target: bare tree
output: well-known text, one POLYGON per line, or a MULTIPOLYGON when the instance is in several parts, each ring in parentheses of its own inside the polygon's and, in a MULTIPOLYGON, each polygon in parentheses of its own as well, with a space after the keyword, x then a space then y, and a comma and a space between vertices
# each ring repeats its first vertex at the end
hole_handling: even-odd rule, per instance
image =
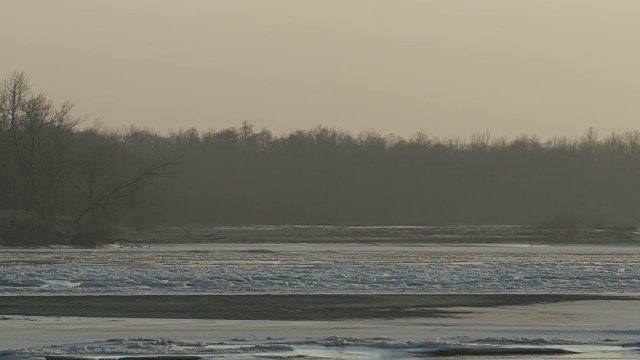
POLYGON ((175 167, 179 161, 160 158, 142 165, 136 163, 127 175, 116 177, 117 169, 122 172, 122 163, 126 161, 118 147, 119 143, 118 139, 90 131, 85 132, 88 136, 83 146, 77 147, 81 154, 77 159, 73 170, 77 175, 75 179, 69 178, 68 182, 81 193, 85 201, 85 206, 80 210, 73 223, 78 224, 89 214, 93 222, 109 213, 112 208, 129 197, 143 185, 148 183, 157 178, 171 178, 177 175, 175 167))
POLYGON ((72 105, 66 101, 57 110, 51 101, 43 94, 34 95, 31 91, 31 86, 25 74, 21 72, 15 72, 12 76, 6 79, 0 89, 0 126, 9 144, 9 151, 14 162, 21 201, 20 210, 36 212, 41 218, 51 217, 55 213, 62 201, 65 172, 65 164, 69 140, 73 129, 81 121, 70 116, 72 105))

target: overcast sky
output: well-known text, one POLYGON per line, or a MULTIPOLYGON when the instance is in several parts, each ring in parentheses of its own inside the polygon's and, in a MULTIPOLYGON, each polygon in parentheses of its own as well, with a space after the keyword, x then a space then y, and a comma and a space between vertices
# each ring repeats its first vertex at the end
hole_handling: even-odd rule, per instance
POLYGON ((219 129, 238 125, 244 120, 278 132, 322 124, 357 132, 369 129, 406 136, 420 130, 442 137, 466 137, 475 132, 489 130, 496 136, 536 133, 544 137, 563 135, 577 136, 593 125, 602 135, 611 131, 640 128, 640 1, 634 0, 261 0, 0 0, 0 76, 5 77, 15 70, 24 70, 37 88, 58 100, 71 99, 76 105, 76 114, 100 119, 111 127, 135 124, 163 131, 180 128, 219 129))

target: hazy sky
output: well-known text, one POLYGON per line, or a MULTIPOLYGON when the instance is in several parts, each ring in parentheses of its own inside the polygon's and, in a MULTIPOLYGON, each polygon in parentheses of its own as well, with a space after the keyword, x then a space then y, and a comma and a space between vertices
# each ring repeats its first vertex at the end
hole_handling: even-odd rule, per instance
POLYGON ((184 127, 218 129, 238 125, 244 120, 277 132, 323 124, 353 131, 369 129, 406 136, 420 129, 443 137, 468 136, 473 132, 489 130, 495 135, 515 136, 525 132, 548 136, 562 135, 577 136, 591 126, 602 132, 640 128, 640 2, 636 0, 295 0, 40 0, 0 0, 0 77, 5 77, 15 70, 25 70, 37 88, 58 100, 69 99, 76 103, 76 113, 102 119, 105 124, 115 126, 134 123, 164 131, 184 127))

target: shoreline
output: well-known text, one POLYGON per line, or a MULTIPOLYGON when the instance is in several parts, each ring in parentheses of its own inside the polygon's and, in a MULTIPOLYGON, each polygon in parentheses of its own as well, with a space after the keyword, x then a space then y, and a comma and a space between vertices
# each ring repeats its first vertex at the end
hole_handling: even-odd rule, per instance
POLYGON ((558 294, 351 294, 306 294, 302 295, 280 294, 246 295, 86 295, 26 296, 22 295, 0 296, 0 315, 93 317, 115 318, 202 319, 238 320, 274 320, 297 321, 376 319, 433 318, 450 317, 463 312, 447 309, 452 308, 486 308, 581 301, 640 301, 639 295, 558 294))

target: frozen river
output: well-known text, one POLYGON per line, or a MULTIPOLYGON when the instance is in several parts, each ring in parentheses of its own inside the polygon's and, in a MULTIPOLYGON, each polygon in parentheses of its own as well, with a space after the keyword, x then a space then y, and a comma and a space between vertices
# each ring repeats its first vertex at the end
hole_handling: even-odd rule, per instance
MULTIPOLYGON (((450 294, 505 293, 640 294, 640 246, 473 244, 439 245, 367 243, 360 242, 347 244, 263 244, 153 245, 145 248, 112 247, 92 250, 62 248, 42 250, 0 248, 0 295, 51 295, 144 294, 148 295, 213 294, 417 293, 450 294)), ((639 300, 628 297, 617 300, 590 300, 516 306, 446 308, 456 314, 442 318, 371 319, 334 321, 201 320, 113 318, 43 317, 0 314, 0 360, 39 358, 54 355, 90 358, 170 355, 202 358, 333 358, 356 359, 409 358, 464 353, 471 359, 533 359, 553 357, 559 359, 630 359, 640 357, 639 300)))
POLYGON ((452 246, 408 244, 358 244, 228 244, 171 246, 157 245, 142 249, 112 248, 92 250, 73 250, 69 249, 41 250, 4 249, 0 254, 0 295, 48 294, 167 294, 314 293, 597 293, 640 293, 640 246, 586 246, 502 245, 460 244, 452 246))
POLYGON ((3 316, 0 322, 0 360, 38 358, 55 355, 89 359, 141 356, 151 359, 155 356, 195 356, 201 358, 254 359, 281 359, 292 358, 315 359, 381 359, 434 358, 437 351, 467 352, 467 359, 636 359, 640 357, 639 300, 583 301, 490 308, 458 308, 452 309, 465 312, 453 317, 332 321, 282 321, 163 319, 3 316))

